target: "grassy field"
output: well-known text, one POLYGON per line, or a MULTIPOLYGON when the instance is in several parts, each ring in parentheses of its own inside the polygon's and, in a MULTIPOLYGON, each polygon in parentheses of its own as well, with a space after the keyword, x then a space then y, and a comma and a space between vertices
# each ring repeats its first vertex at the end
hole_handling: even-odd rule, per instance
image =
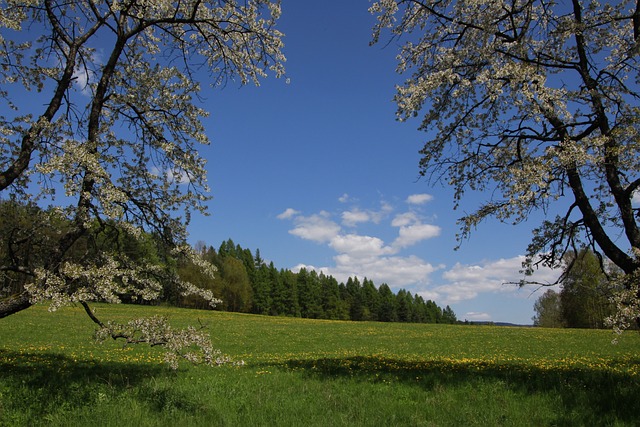
POLYGON ((640 418, 640 336, 636 333, 625 334, 617 345, 611 345, 611 331, 575 330, 318 321, 163 308, 103 305, 96 308, 103 319, 126 319, 157 314, 169 315, 175 325, 197 324, 198 319, 207 322, 216 346, 234 359, 246 362, 243 366, 210 367, 183 365, 175 372, 162 365, 162 349, 145 347, 123 347, 117 343, 95 344, 92 340, 93 325, 80 308, 67 308, 51 314, 42 305, 0 320, 0 425, 129 426, 355 426, 563 426, 638 425, 640 418))

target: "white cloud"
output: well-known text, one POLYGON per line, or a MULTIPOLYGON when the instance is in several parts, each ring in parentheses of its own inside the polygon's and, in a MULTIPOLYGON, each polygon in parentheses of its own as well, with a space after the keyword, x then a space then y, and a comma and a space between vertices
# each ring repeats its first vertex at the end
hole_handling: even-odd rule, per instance
POLYGON ((73 75, 74 86, 78 88, 84 96, 92 96, 91 83, 97 83, 97 76, 93 70, 101 68, 104 63, 104 57, 103 53, 99 48, 92 53, 91 63, 87 62, 83 62, 75 67, 73 75), (87 68, 88 65, 91 68, 87 68))
POLYGON ((290 219, 300 214, 300 212, 296 210, 291 208, 287 208, 285 211, 278 215, 277 216, 278 219, 283 219, 281 220, 290 219))
POLYGON ((415 213, 411 212, 407 212, 405 213, 396 215, 390 224, 395 227, 400 227, 407 226, 411 224, 419 223, 420 221, 418 217, 415 213))
POLYGON ((640 206, 640 191, 635 191, 633 194, 632 199, 632 203, 634 207, 636 207, 640 206))
POLYGON ((392 250, 384 245, 384 241, 376 237, 365 236, 353 234, 348 234, 346 235, 338 235, 333 238, 330 243, 330 246, 340 254, 349 254, 358 258, 369 257, 375 257, 390 253, 392 250))
POLYGON ((73 74, 74 82, 76 86, 80 89, 82 93, 88 96, 92 95, 91 94, 91 90, 89 84, 89 71, 83 68, 82 70, 76 69, 73 74))
POLYGON ((179 184, 188 184, 192 181, 186 171, 179 171, 169 170, 171 171, 167 171, 167 177, 170 182, 175 182, 179 184))
POLYGON ((378 287, 381 283, 386 283, 393 287, 407 287, 411 285, 421 284, 425 285, 429 283, 430 275, 441 267, 435 266, 416 256, 403 257, 397 256, 360 256, 356 253, 343 253, 334 257, 336 267, 325 267, 320 269, 324 272, 330 274, 340 281, 345 281, 350 277, 356 276, 361 279, 365 277, 370 278, 378 287))
POLYGON ((188 175, 185 171, 180 171, 168 170, 162 171, 158 168, 154 166, 150 171, 154 176, 160 177, 164 176, 169 183, 185 184, 189 184, 191 181, 188 175))
POLYGON ((346 211, 342 212, 342 221, 344 225, 351 226, 355 226, 359 223, 369 222, 372 219, 369 213, 362 211, 357 208, 351 211, 346 211))
POLYGON ((321 213, 312 215, 308 217, 298 216, 294 218, 295 228, 289 231, 289 233, 304 239, 322 243, 330 242, 340 231, 340 226, 329 219, 329 213, 322 211, 321 213))
POLYGON ((374 217, 375 216, 379 216, 379 218, 375 219, 374 218, 374 222, 378 222, 382 219, 388 216, 394 210, 393 206, 385 202, 381 202, 381 209, 375 213, 374 217))
MULTIPOLYGON (((376 210, 375 209, 365 210, 355 207, 350 210, 346 210, 341 213, 342 221, 343 224, 350 227, 354 227, 361 223, 365 223, 370 222, 376 224, 380 224, 394 209, 391 205, 385 202, 381 202, 380 209, 376 210)), ((350 197, 348 201, 351 201, 350 197)))
POLYGON ((405 201, 409 204, 416 205, 421 205, 426 203, 432 200, 433 196, 429 194, 423 193, 419 194, 415 194, 408 196, 407 200, 405 201))
POLYGON ((96 79, 96 74, 85 66, 87 64, 82 64, 77 66, 74 70, 73 74, 73 78, 74 86, 79 89, 82 94, 86 96, 91 96, 92 94, 90 83, 94 83, 96 79))
MULTIPOLYGON (((415 295, 420 295, 426 302, 426 300, 437 301, 443 297, 438 293, 434 291, 427 289, 419 289, 415 291, 415 295)), ((438 270, 444 267, 440 266, 439 266, 438 270)))
POLYGON ((341 203, 345 203, 351 200, 350 196, 346 193, 345 193, 340 197, 338 199, 341 203))
POLYGON ((492 317, 489 313, 481 312, 468 312, 462 317, 466 320, 473 321, 489 321, 493 318, 492 317))
MULTIPOLYGON (((457 263, 450 269, 442 274, 442 278, 446 283, 432 289, 447 303, 454 303, 475 298, 484 293, 512 293, 518 290, 518 286, 513 284, 522 279, 524 274, 520 273, 524 256, 513 257, 513 258, 488 261, 478 265, 465 265, 457 263)), ((540 282, 552 283, 557 279, 559 272, 546 268, 539 268, 530 279, 540 282)))
MULTIPOLYGON (((277 217, 283 219, 292 219, 294 226, 288 233, 305 239, 325 244, 336 253, 331 266, 315 266, 300 264, 293 268, 293 272, 302 268, 313 269, 331 275, 340 281, 345 281, 350 277, 368 278, 378 285, 385 283, 393 287, 404 287, 420 284, 425 287, 429 282, 431 273, 443 267, 436 266, 414 255, 406 256, 397 255, 400 249, 422 240, 436 236, 440 233, 440 227, 420 223, 418 217, 412 214, 405 214, 401 219, 397 216, 391 221, 395 227, 399 227, 398 236, 390 246, 384 240, 376 236, 358 234, 357 232, 344 233, 339 224, 332 220, 332 215, 325 211, 308 216, 300 215, 298 211, 290 208, 277 217)), ((343 224, 355 227, 363 222, 379 223, 393 211, 392 206, 383 202, 379 210, 362 210, 358 209, 346 210, 335 215, 341 217, 343 224)))
POLYGON ((315 267, 317 266, 300 263, 290 269, 292 272, 297 273, 302 269, 304 268, 308 271, 313 270, 324 273, 325 275, 329 275, 329 273, 326 269, 315 267))
POLYGON ((437 226, 429 224, 421 224, 416 224, 405 226, 399 228, 399 235, 394 242, 392 246, 399 248, 404 248, 415 244, 423 240, 431 239, 440 235, 441 228, 437 226))

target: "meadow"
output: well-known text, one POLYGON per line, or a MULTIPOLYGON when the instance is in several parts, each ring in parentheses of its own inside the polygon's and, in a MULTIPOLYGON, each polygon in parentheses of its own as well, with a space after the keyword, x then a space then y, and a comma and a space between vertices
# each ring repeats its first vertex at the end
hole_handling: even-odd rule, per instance
POLYGON ((119 342, 96 343, 91 339, 94 327, 81 308, 69 307, 50 314, 43 305, 0 320, 0 426, 174 426, 578 426, 633 426, 640 421, 640 335, 636 332, 626 333, 615 346, 611 331, 451 325, 322 321, 155 307, 99 305, 96 312, 105 319, 121 320, 158 314, 167 315, 176 326, 206 322, 217 349, 245 364, 216 367, 183 365, 176 372, 162 364, 162 348, 125 347, 119 342))

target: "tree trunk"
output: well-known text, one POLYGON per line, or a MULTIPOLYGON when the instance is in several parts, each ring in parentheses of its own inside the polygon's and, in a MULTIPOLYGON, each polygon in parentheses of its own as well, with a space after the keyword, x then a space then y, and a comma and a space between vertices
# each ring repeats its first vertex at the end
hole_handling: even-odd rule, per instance
POLYGON ((27 309, 33 305, 30 301, 30 295, 25 291, 19 294, 15 294, 3 299, 0 299, 0 319, 16 313, 23 310, 27 309))

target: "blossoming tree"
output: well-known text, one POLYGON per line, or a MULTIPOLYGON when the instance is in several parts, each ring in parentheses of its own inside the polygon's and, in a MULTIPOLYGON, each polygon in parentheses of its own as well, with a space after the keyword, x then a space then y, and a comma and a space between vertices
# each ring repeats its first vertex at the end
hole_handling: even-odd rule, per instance
MULTIPOLYGON (((163 0, 9 0, 0 2, 0 96, 7 107, 0 110, 0 194, 4 200, 55 204, 58 208, 48 216, 40 216, 36 227, 46 228, 48 219, 63 217, 66 223, 57 233, 47 235, 47 255, 37 263, 29 262, 14 249, 26 241, 17 238, 9 242, 9 262, 0 266, 0 272, 24 275, 30 279, 22 289, 0 300, 0 317, 5 317, 42 300, 50 300, 52 309, 70 303, 82 303, 90 317, 103 328, 102 335, 180 347, 189 342, 203 345, 202 336, 172 333, 173 341, 166 338, 167 324, 154 319, 119 327, 99 321, 87 303, 93 301, 118 302, 123 294, 150 301, 158 296, 163 280, 175 280, 184 293, 197 294, 215 303, 214 296, 164 272, 158 265, 130 259, 123 250, 83 251, 86 241, 98 246, 98 234, 115 227, 131 236, 151 235, 176 256, 186 256, 198 261, 186 244, 186 228, 192 211, 206 212, 203 202, 208 200, 204 160, 198 156, 197 145, 209 143, 200 119, 207 115, 195 102, 202 81, 217 87, 232 79, 255 84, 271 70, 277 77, 283 74, 282 34, 274 28, 281 9, 278 0, 173 1, 163 0)), ((212 267, 200 263, 202 267, 213 274, 212 267)))
POLYGON ((639 210, 634 198, 640 185, 640 117, 639 102, 640 2, 632 0, 609 1, 499 0, 379 0, 370 9, 377 17, 373 41, 378 42, 383 31, 390 31, 391 37, 404 40, 398 56, 398 71, 409 76, 396 90, 397 118, 402 121, 422 114, 421 128, 430 135, 421 152, 420 172, 425 177, 454 186, 456 208, 469 190, 485 193, 488 201, 460 219, 460 239, 468 236, 471 230, 488 217, 515 223, 523 222, 535 211, 558 214, 535 229, 524 268, 530 272, 538 265, 560 266, 565 253, 587 246, 613 261, 626 275, 627 294, 621 307, 632 317, 637 317, 638 281, 640 241, 639 210))

